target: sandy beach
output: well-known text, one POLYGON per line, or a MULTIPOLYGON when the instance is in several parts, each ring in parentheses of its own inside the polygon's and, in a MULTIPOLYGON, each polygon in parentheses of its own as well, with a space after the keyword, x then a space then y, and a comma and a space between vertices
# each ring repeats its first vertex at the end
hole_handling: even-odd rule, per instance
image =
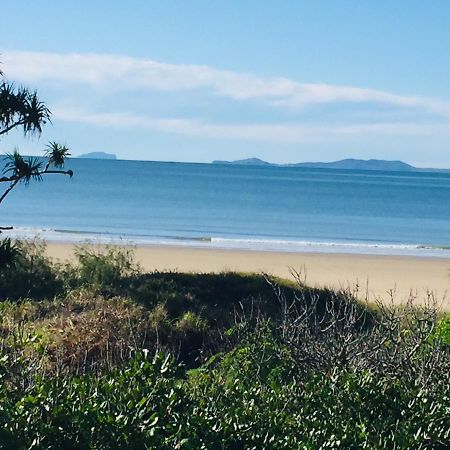
MULTIPOLYGON (((450 259, 408 257, 310 253, 285 253, 244 251, 152 246, 138 246, 136 250, 136 258, 146 271, 158 270, 162 271, 169 270, 205 272, 235 271, 254 272, 262 272, 293 280, 292 269, 300 273, 303 281, 312 286, 358 289, 360 298, 368 297, 371 302, 378 298, 388 302, 392 294, 395 302, 403 302, 413 294, 419 302, 427 299, 427 292, 432 292, 443 308, 450 309, 450 259)), ((74 245, 63 243, 49 243, 47 250, 49 256, 62 260, 73 258, 74 245)))

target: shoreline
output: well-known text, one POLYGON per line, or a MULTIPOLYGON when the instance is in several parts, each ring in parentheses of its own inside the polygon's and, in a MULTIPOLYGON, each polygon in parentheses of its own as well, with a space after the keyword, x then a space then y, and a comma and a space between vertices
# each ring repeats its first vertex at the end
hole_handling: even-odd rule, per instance
MULTIPOLYGON (((116 245, 135 249, 135 258, 145 271, 156 271, 215 272, 229 271, 265 273, 293 280, 292 269, 300 274, 301 280, 311 286, 357 290, 358 297, 369 301, 382 300, 403 303, 412 295, 421 303, 426 301, 429 294, 433 293, 435 300, 446 310, 450 310, 450 259, 419 256, 348 254, 341 253, 287 252, 201 248, 178 246, 168 246, 147 244, 141 245, 129 245, 125 243, 116 245)), ((47 255, 61 261, 73 259, 73 251, 76 244, 47 241, 47 255)))
POLYGON ((26 227, 16 227, 1 234, 5 237, 20 240, 40 240, 54 244, 64 244, 81 245, 85 244, 154 247, 169 247, 218 251, 226 250, 234 251, 303 254, 327 254, 370 256, 428 258, 450 260, 450 246, 446 245, 382 242, 334 241, 310 241, 280 238, 249 237, 182 236, 156 235, 152 236, 142 235, 124 235, 113 233, 99 233, 91 231, 75 231, 58 229, 26 227))

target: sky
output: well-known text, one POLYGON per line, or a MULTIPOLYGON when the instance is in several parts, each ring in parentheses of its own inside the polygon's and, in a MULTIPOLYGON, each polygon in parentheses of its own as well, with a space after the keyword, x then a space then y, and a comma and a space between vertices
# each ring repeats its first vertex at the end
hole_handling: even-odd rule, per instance
POLYGON ((95 151, 114 153, 122 159, 205 162, 256 157, 273 162, 331 161, 346 158, 402 160, 421 167, 450 167, 450 1, 446 0, 318 0, 138 1, 93 0, 89 2, 34 0, 15 2, 0 0, 2 17, 0 49, 1 67, 7 79, 37 90, 52 112, 52 121, 39 138, 24 138, 20 132, 11 133, 0 141, 0 153, 18 147, 23 153, 40 154, 50 139, 66 144, 74 155, 95 151))

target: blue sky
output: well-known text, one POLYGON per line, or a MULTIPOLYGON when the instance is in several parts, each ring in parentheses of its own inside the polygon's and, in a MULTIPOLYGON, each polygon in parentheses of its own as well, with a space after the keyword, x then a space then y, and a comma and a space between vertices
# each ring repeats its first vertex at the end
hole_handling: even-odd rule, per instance
POLYGON ((114 152, 121 158, 134 159, 208 162, 214 159, 235 159, 256 156, 273 162, 328 161, 349 157, 362 158, 400 159, 420 166, 450 167, 450 56, 450 1, 381 0, 249 1, 91 1, 22 1, 20 9, 13 1, 2 4, 2 37, 0 47, 2 67, 8 78, 37 89, 53 111, 53 125, 46 128, 40 139, 24 139, 18 132, 0 140, 0 151, 9 151, 16 145, 25 153, 38 154, 48 140, 64 141, 76 154, 92 151, 114 152))

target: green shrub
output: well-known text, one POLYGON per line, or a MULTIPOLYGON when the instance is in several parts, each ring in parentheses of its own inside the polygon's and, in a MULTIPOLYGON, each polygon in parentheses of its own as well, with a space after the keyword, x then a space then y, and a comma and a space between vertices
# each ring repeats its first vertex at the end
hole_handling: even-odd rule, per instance
POLYGON ((134 254, 132 249, 113 246, 99 247, 84 245, 76 247, 75 254, 78 263, 75 267, 71 275, 76 277, 75 284, 83 286, 88 286, 101 291, 115 291, 123 286, 126 278, 139 273, 139 267, 134 261, 134 254))
POLYGON ((448 315, 442 319, 438 322, 435 334, 434 333, 434 338, 438 340, 444 345, 450 348, 450 315, 448 315))
POLYGON ((0 270, 10 266, 14 264, 20 254, 20 250, 17 244, 14 243, 9 237, 0 241, 0 270))
POLYGON ((194 313, 190 311, 184 313, 182 317, 176 322, 176 329, 179 333, 183 334, 198 333, 202 333, 206 331, 208 327, 207 322, 194 313))
POLYGON ((447 448, 450 444, 450 381, 448 375, 448 364, 436 370, 425 385, 417 372, 417 380, 409 380, 402 377, 369 370, 334 369, 329 373, 311 368, 305 372, 303 363, 297 360, 293 352, 269 331, 255 335, 228 354, 215 356, 205 367, 189 372, 188 391, 194 405, 189 425, 193 435, 200 437, 204 448, 251 448, 290 449, 294 448, 323 449, 329 448, 404 449, 447 448))
POLYGON ((63 283, 59 276, 58 269, 45 254, 45 243, 38 241, 19 241, 13 244, 9 240, 4 240, 1 244, 0 254, 2 255, 2 263, 0 266, 0 300, 10 299, 11 300, 17 300, 25 298, 34 298, 38 299, 47 298, 51 298, 63 291, 63 283))
POLYGON ((11 449, 116 449, 173 448, 177 445, 176 434, 178 426, 177 421, 183 397, 177 375, 178 368, 170 359, 159 354, 152 360, 146 353, 139 353, 125 367, 96 376, 92 375, 49 379, 43 377, 37 378, 34 386, 22 394, 8 391, 4 383, 0 392, 1 405, 0 410, 0 448, 11 449))
MULTIPOLYGON (((413 357, 424 359, 417 365, 411 361, 416 377, 404 377, 402 370, 387 374, 383 370, 336 367, 326 372, 298 359, 297 353, 269 322, 264 322, 229 353, 218 354, 202 367, 187 372, 170 358, 158 353, 153 360, 145 350, 117 369, 77 376, 62 373, 53 377, 34 375, 34 381, 24 384, 11 382, 12 373, 26 373, 27 359, 0 358, 0 448, 73 449, 151 448, 166 449, 180 448, 191 449, 347 449, 351 448, 372 449, 441 449, 450 447, 450 396, 449 363, 444 360, 425 380, 421 376, 427 356, 421 352, 413 357)), ((198 322, 192 316, 188 322, 198 322)))

